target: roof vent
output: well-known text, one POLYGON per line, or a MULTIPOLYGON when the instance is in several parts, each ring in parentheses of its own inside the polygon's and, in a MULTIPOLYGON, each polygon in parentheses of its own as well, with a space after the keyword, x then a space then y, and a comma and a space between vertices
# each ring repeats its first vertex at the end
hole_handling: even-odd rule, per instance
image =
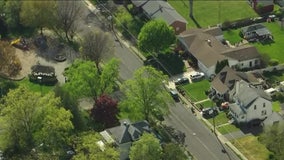
POLYGON ((212 47, 212 43, 210 39, 205 40, 207 41, 208 45, 212 47))

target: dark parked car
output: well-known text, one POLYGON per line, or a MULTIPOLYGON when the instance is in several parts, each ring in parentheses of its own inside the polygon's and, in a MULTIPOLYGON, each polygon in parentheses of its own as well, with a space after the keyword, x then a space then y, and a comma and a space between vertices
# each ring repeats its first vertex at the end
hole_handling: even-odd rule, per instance
POLYGON ((189 83, 189 79, 184 77, 182 78, 178 78, 175 82, 174 80, 175 85, 178 85, 185 84, 189 83))
POLYGON ((216 116, 217 114, 218 116, 218 108, 216 107, 212 108, 207 108, 202 110, 202 116, 205 118, 212 118, 216 116))
POLYGON ((179 101, 179 99, 178 92, 175 90, 170 90, 170 92, 169 92, 173 99, 177 102, 179 101))

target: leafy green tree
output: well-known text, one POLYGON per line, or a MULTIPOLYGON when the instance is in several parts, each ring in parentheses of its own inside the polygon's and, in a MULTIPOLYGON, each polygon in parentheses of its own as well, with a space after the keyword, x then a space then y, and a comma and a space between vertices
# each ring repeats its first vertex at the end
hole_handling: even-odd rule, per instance
POLYGON ((173 101, 165 89, 164 82, 167 82, 168 78, 167 76, 163 75, 163 73, 151 67, 147 66, 139 69, 134 73, 133 79, 128 80, 123 83, 122 90, 125 95, 125 99, 123 99, 119 105, 121 117, 125 117, 135 121, 136 120, 140 120, 145 119, 149 121, 151 117, 152 120, 158 118, 157 115, 165 115, 168 111, 168 103, 173 101))
POLYGON ((77 60, 73 63, 65 73, 68 79, 68 81, 64 86, 76 99, 86 97, 92 97, 96 98, 103 94, 107 94, 112 92, 115 85, 115 81, 117 80, 119 63, 116 59, 111 59, 110 61, 105 64, 100 75, 98 72, 95 63, 91 61, 77 60))
POLYGON ((223 60, 219 62, 220 61, 217 61, 215 69, 215 74, 218 74, 225 66, 229 66, 229 63, 227 59, 225 60, 223 60))
POLYGON ((165 144, 163 147, 163 158, 161 159, 166 160, 187 160, 187 158, 183 151, 182 150, 179 145, 172 143, 168 143, 170 144, 165 144))
POLYGON ((72 157, 75 160, 115 160, 119 159, 119 152, 114 148, 107 144, 106 144, 102 147, 99 146, 98 142, 102 140, 103 138, 98 134, 94 132, 85 132, 76 137, 73 137, 73 146, 77 146, 75 147, 76 155, 72 157))
POLYGON ((59 108, 60 100, 54 96, 51 92, 43 96, 42 97, 39 93, 35 93, 27 89, 26 87, 20 86, 19 88, 10 91, 3 99, 3 101, 0 105, 0 148, 6 151, 9 150, 16 153, 27 152, 27 153, 41 144, 45 146, 47 150, 52 150, 55 152, 65 144, 66 144, 66 138, 71 130, 74 128, 70 120, 72 116, 70 112, 67 111, 63 108, 59 108))
POLYGON ((141 31, 138 36, 138 46, 141 51, 147 53, 152 53, 156 54, 167 49, 173 44, 176 42, 176 38, 175 33, 173 28, 167 25, 165 21, 159 20, 151 20, 142 27, 141 31))
POLYGON ((134 142, 130 149, 130 155, 129 153, 130 160, 160 160, 162 157, 162 149, 160 145, 159 141, 153 134, 145 133, 140 137, 140 138, 138 141, 134 142))
POLYGON ((2 10, 5 14, 4 18, 6 23, 10 29, 14 29, 19 27, 20 21, 20 13, 22 2, 21 0, 8 0, 6 1, 1 1, 2 5, 1 12, 2 10))
POLYGON ((57 85, 54 91, 56 96, 59 97, 60 97, 62 105, 63 105, 65 109, 70 111, 72 114, 73 115, 71 120, 73 124, 75 130, 78 131, 82 131, 87 129, 87 123, 88 123, 86 119, 84 118, 83 113, 84 111, 79 110, 78 105, 79 105, 77 100, 67 91, 62 87, 58 85, 57 85))
POLYGON ((42 34, 43 27, 50 27, 54 25, 55 24, 54 21, 56 6, 56 2, 53 0, 49 0, 51 1, 23 1, 22 4, 21 8, 20 17, 21 23, 25 26, 35 28, 40 28, 41 34, 42 34))
POLYGON ((284 125, 283 123, 279 123, 281 124, 274 125, 270 127, 265 128, 265 130, 261 135, 259 138, 260 141, 265 144, 268 149, 274 153, 274 159, 281 160, 279 159, 284 159, 284 149, 283 151, 284 143, 284 125))

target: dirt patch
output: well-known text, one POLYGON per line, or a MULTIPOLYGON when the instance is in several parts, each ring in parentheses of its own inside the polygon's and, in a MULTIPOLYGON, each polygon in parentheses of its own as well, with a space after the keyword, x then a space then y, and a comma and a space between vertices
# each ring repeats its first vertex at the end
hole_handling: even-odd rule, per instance
POLYGON ((37 57, 36 55, 32 50, 30 51, 23 51, 19 49, 16 49, 16 53, 15 53, 16 55, 19 59, 21 63, 22 67, 22 68, 20 72, 17 76, 13 77, 10 78, 17 79, 21 79, 27 76, 28 76, 29 73, 31 73, 31 67, 36 64, 38 60, 37 61, 37 57))

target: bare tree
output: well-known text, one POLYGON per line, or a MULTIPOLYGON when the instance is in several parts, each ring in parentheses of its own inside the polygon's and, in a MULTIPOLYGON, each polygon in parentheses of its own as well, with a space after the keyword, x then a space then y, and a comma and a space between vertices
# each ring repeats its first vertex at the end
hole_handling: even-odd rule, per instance
MULTIPOLYGON (((58 3, 57 18, 56 32, 59 33, 59 32, 58 31, 62 30, 64 33, 64 35, 68 42, 70 42, 74 35, 76 28, 76 20, 78 17, 81 10, 80 1, 72 0, 58 0, 57 3, 58 3)), ((57 34, 59 35, 61 34, 57 34)))
POLYGON ((95 31, 97 32, 90 31, 86 33, 83 37, 82 45, 82 49, 81 51, 83 58, 94 61, 95 63, 99 73, 100 73, 99 64, 101 61, 103 55, 108 53, 112 53, 114 51, 113 48, 113 41, 108 33, 106 33, 100 30, 95 31))

